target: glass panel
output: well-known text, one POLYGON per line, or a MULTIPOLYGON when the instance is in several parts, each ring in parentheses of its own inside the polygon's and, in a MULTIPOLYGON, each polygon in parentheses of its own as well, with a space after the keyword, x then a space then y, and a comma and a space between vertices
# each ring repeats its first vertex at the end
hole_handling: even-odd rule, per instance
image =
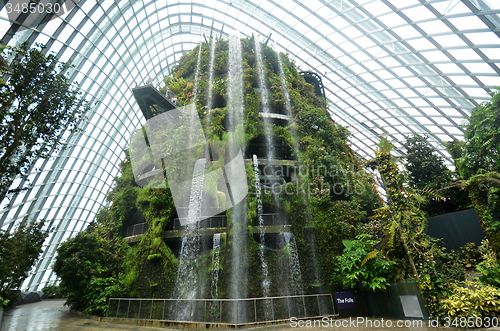
POLYGON ((465 17, 449 18, 448 21, 452 23, 459 31, 478 29, 487 29, 487 27, 478 17, 474 16, 469 16, 465 17))
POLYGON ((422 36, 421 35, 414 27, 410 26, 404 26, 393 29, 392 29, 398 36, 404 40, 411 38, 418 37, 422 36))
POLYGON ((492 32, 481 32, 479 33, 469 33, 463 34, 475 45, 492 45, 499 44, 500 40, 496 34, 492 32))
POLYGON ((452 30, 447 26, 440 20, 435 20, 435 21, 419 23, 418 26, 422 29, 428 34, 430 35, 434 34, 447 33, 452 33, 452 30))
POLYGON ((481 58, 474 50, 470 49, 452 49, 447 51, 458 60, 481 60, 481 58))
MULTIPOLYGON (((433 18, 435 18, 435 15, 424 6, 419 6, 404 10, 402 12, 413 21, 420 21, 427 20, 433 18)), ((409 1, 405 1, 406 4, 409 1)))
POLYGON ((432 38, 441 46, 444 47, 455 47, 466 46, 466 43, 459 37, 455 35, 448 35, 446 36, 437 36, 432 38))

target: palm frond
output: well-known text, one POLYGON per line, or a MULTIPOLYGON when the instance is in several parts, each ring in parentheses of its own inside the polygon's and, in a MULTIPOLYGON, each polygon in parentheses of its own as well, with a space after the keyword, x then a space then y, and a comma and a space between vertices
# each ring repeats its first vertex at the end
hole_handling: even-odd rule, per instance
POLYGON ((423 196, 430 198, 439 199, 443 198, 443 197, 439 192, 432 188, 426 188, 422 189, 415 189, 415 192, 423 196))

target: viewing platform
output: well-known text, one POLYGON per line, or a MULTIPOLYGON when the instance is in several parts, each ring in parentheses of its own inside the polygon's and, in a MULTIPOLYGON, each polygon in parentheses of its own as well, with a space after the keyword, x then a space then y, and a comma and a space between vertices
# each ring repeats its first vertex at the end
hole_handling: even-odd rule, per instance
MULTIPOLYGON (((200 221, 199 228, 200 233, 198 234, 203 238, 212 238, 214 234, 228 232, 229 228, 226 215, 218 215, 206 218, 200 221)), ((262 214, 266 234, 280 234, 286 232, 291 232, 292 226, 288 224, 288 219, 283 214, 275 213, 262 214)), ((129 243, 135 243, 140 242, 142 235, 147 232, 148 226, 146 222, 143 222, 129 226, 126 230, 124 238, 129 243)), ((179 218, 175 218, 167 227, 167 230, 163 232, 162 237, 167 240, 180 239, 185 233, 187 229, 187 226, 181 226, 179 218)), ((259 229, 258 224, 252 224, 254 234, 259 234, 259 229)))

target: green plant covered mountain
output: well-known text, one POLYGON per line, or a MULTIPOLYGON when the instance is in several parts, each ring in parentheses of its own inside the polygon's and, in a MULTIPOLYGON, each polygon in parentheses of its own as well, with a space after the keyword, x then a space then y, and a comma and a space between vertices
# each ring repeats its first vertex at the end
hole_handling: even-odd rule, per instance
MULTIPOLYGON (((259 76, 258 54, 253 37, 241 40, 241 64, 243 88, 243 121, 232 127, 229 100, 230 45, 228 40, 214 40, 213 72, 211 69, 211 46, 205 42, 184 55, 165 80, 164 93, 180 107, 194 102, 207 142, 236 141, 244 156, 248 194, 239 204, 219 216, 226 222, 218 230, 198 229, 201 239, 195 251, 196 298, 220 298, 278 296, 298 294, 329 293, 347 289, 382 290, 398 279, 416 279, 433 314, 444 313, 439 301, 452 293, 449 283, 461 280, 465 271, 475 267, 469 253, 478 249, 470 248, 460 253, 446 252, 425 234, 427 216, 422 207, 425 199, 408 185, 408 178, 399 169, 391 153, 390 143, 383 139, 373 161, 364 164, 353 152, 348 143, 349 131, 329 118, 325 100, 317 96, 313 85, 307 83, 285 54, 279 54, 269 47, 261 44, 264 81, 269 93, 264 92, 259 76), (264 176, 255 173, 253 154, 265 166, 273 163, 273 174, 266 178, 276 180, 278 165, 293 171, 293 175, 283 174, 277 192, 256 184, 256 180, 264 176), (273 216, 277 223, 268 226, 264 235, 258 224, 262 212, 273 216), (276 164, 266 159, 265 143, 273 140, 276 164), (212 246, 212 235, 219 231, 220 247, 212 246), (370 171, 364 170, 366 166, 380 173, 378 184, 370 171), (377 191, 377 185, 386 191, 385 201, 377 191), (269 292, 264 294, 263 280, 268 278, 269 292), (263 104, 268 104, 273 116, 264 113, 263 104), (234 278, 237 267, 243 270, 239 279, 234 278), (259 241, 265 236, 265 248, 259 241), (291 232, 295 239, 292 245, 291 232), (300 287, 295 286, 300 278, 300 287)), ((186 233, 172 227, 178 216, 168 182, 165 189, 139 187, 135 181, 129 156, 121 164, 121 172, 108 196, 109 207, 102 208, 89 230, 70 240, 60 248, 55 270, 61 278, 61 290, 67 294, 74 308, 97 314, 105 314, 106 299, 112 296, 154 298, 182 297, 178 286, 181 269, 189 263, 179 257, 186 233), (139 213, 147 225, 147 232, 137 237, 122 238, 128 225, 139 213), (77 262, 89 269, 88 276, 77 278, 77 262), (83 293, 76 293, 75 280, 83 293)), ((205 194, 219 204, 226 204, 228 197, 221 192, 213 191, 205 194)), ((160 139, 162 132, 152 132, 148 142, 167 148, 167 143, 160 139)), ((184 167, 180 161, 174 158, 165 167, 184 167)), ((214 169, 220 166, 219 161, 209 164, 214 169)))

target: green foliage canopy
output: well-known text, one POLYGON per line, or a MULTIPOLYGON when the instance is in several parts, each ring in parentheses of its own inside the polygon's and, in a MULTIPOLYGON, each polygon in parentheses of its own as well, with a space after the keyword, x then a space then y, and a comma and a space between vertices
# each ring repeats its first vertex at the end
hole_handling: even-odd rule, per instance
POLYGON ((461 176, 466 179, 479 172, 479 170, 500 172, 500 89, 491 93, 491 100, 483 103, 473 109, 465 133, 465 143, 463 146, 462 155, 457 161, 458 170, 461 176))
POLYGON ((405 160, 406 162, 405 166, 409 173, 409 182, 413 187, 418 189, 433 188, 437 188, 446 182, 449 176, 447 167, 444 164, 443 158, 437 155, 437 151, 429 142, 427 137, 416 134, 407 137, 403 145, 406 150, 405 160))
POLYGON ((26 278, 30 270, 42 251, 42 245, 45 239, 49 235, 49 230, 44 229, 45 221, 33 222, 28 225, 23 223, 13 232, 9 232, 0 230, 0 309, 10 301, 15 299, 10 291, 18 288, 26 278))
MULTIPOLYGON (((62 133, 68 129, 74 130, 82 114, 88 107, 85 101, 80 98, 78 90, 70 84, 65 74, 69 66, 59 62, 54 54, 46 55, 42 46, 28 48, 24 43, 18 48, 8 48, 2 55, 1 73, 9 75, 7 81, 0 80, 0 199, 6 195, 15 176, 25 174, 39 157, 47 158, 63 146, 62 133), (11 62, 7 65, 7 58, 12 58, 11 62)), ((17 187, 12 190, 18 190, 23 188, 17 187)))

